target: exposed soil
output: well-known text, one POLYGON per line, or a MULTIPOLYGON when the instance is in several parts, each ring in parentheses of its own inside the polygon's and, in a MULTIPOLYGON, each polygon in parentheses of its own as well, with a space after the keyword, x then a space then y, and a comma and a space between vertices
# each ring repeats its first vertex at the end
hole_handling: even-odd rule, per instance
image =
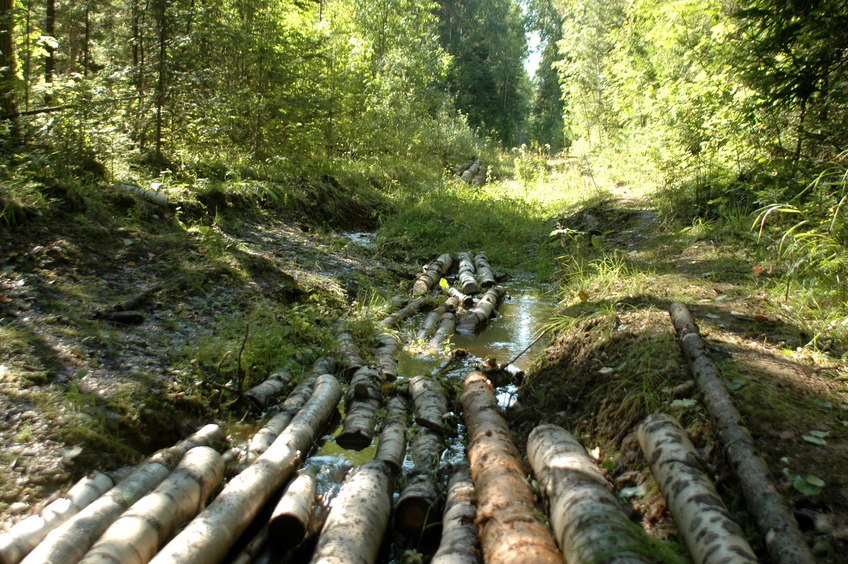
MULTIPOLYGON (((186 375, 187 352, 215 334, 222 317, 247 312, 260 298, 294 306, 318 301, 332 305, 332 315, 339 315, 374 287, 389 289, 408 282, 418 265, 398 266, 365 241, 264 217, 205 226, 186 240, 173 237, 174 214, 138 205, 145 217, 144 228, 99 227, 97 219, 39 226, 2 236, 0 280, 0 325, 9 339, 0 361, 0 438, 4 449, 0 463, 0 531, 34 512, 91 468, 109 469, 137 460, 205 423, 209 408, 174 385, 186 375), (97 319, 97 314, 150 288, 159 288, 137 307, 144 321, 130 325, 97 319), (226 246, 227 252, 215 256, 211 242, 226 246)), ((716 242, 708 239, 685 245, 661 227, 660 218, 637 202, 605 201, 559 219, 556 227, 569 233, 571 249, 617 253, 628 267, 645 272, 645 287, 639 292, 615 285, 583 289, 579 299, 566 299, 561 317, 567 319, 539 366, 529 373, 508 416, 521 449, 529 432, 540 422, 556 423, 572 431, 597 458, 644 527, 656 536, 675 538, 675 529, 635 440, 634 429, 648 413, 667 410, 682 421, 710 467, 727 504, 739 518, 761 558, 766 559, 734 479, 728 469, 677 343, 666 308, 673 300, 686 299, 762 453, 822 562, 847 562, 848 547, 848 367, 834 359, 805 352, 806 335, 774 304, 764 304, 765 295, 738 292, 738 278, 752 275, 746 256, 728 264, 715 261, 716 242), (827 484, 820 494, 801 494, 786 476, 815 474, 827 484), (809 441, 810 431, 820 431, 821 444, 809 441)), ((303 355, 320 353, 322 342, 303 355)), ((333 324, 329 317, 315 323, 333 324)))
POLYGON ((644 250, 655 247, 663 232, 651 233, 658 224, 651 211, 634 208, 632 202, 605 202, 561 219, 558 226, 582 232, 586 238, 606 232, 605 249, 624 251, 630 265, 645 264, 650 257, 656 273, 646 292, 636 295, 611 292, 596 295, 591 289, 562 313, 575 321, 547 350, 545 362, 532 373, 510 415, 517 440, 522 444, 531 430, 540 423, 556 423, 572 431, 607 469, 620 494, 631 502, 635 518, 647 529, 661 538, 676 531, 634 436, 637 425, 648 414, 664 410, 680 419, 711 469, 726 504, 738 516, 761 560, 769 561, 745 508, 737 483, 726 464, 707 413, 678 345, 667 307, 674 300, 686 300, 748 426, 779 487, 792 504, 800 524, 821 562, 848 562, 848 477, 844 470, 848 461, 848 393, 846 365, 821 355, 813 355, 800 348, 809 339, 784 316, 763 305, 764 294, 747 296, 737 292, 732 272, 711 273, 710 240, 677 251, 672 245, 659 253, 644 250), (806 495, 794 489, 788 475, 819 476, 826 484, 821 493, 806 495), (815 431, 826 433, 825 444, 813 444, 815 431), (658 257, 668 262, 661 267, 656 264, 658 257))

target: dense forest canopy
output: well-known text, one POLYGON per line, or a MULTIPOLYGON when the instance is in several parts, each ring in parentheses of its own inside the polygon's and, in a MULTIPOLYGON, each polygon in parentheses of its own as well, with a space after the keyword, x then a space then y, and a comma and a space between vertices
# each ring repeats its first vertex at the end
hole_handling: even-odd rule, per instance
MULTIPOLYGON (((182 171, 199 177, 244 173, 287 178, 339 163, 378 163, 393 170, 436 170, 480 152, 484 146, 509 148, 524 144, 555 153, 579 143, 577 150, 625 154, 629 165, 694 198, 699 214, 721 215, 726 207, 742 206, 749 211, 775 202, 790 204, 802 213, 815 211, 819 220, 836 219, 844 194, 844 168, 848 3, 838 0, 791 2, 772 0, 640 0, 623 4, 615 0, 438 0, 430 3, 401 0, 281 0, 277 2, 180 0, 3 0, 0 4, 0 97, 4 160, 35 173, 77 174, 82 170, 108 176, 182 171), (527 32, 540 36, 541 61, 535 77, 528 77, 521 62, 528 55, 527 32), (806 209, 811 198, 819 208, 806 209), (24 157, 36 150, 38 160, 24 157)), ((845 242, 840 222, 833 221, 826 235, 845 242)))

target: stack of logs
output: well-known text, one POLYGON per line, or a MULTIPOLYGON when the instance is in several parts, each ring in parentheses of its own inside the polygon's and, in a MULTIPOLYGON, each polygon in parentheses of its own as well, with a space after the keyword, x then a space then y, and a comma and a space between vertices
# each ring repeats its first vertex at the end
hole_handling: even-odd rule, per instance
MULTIPOLYGON (((530 472, 514 443, 491 382, 483 372, 468 371, 462 383, 397 373, 397 357, 402 343, 390 330, 422 308, 415 300, 383 320, 370 365, 359 353, 353 338, 340 324, 336 357, 322 357, 300 378, 279 371, 245 394, 247 409, 271 415, 249 443, 227 449, 222 428, 211 424, 174 446, 160 451, 125 475, 92 473, 51 504, 0 536, 0 563, 180 563, 253 562, 271 551, 282 557, 301 547, 304 562, 377 562, 392 523, 395 533, 417 548, 431 533, 435 564, 461 563, 656 562, 665 561, 655 542, 631 522, 607 477, 574 436, 559 426, 544 424, 530 432, 526 456, 548 509, 545 517, 527 478, 530 472), (341 448, 361 450, 379 441, 372 459, 351 468, 328 467, 309 452, 335 418, 341 402, 347 402, 342 430, 335 439, 341 448), (451 419, 453 410, 460 411, 467 431, 466 459, 446 465, 443 454, 458 425, 451 419), (333 475, 342 483, 332 491, 317 491, 321 473, 333 475), (404 487, 395 499, 395 487, 405 472, 404 487), (448 399, 459 395, 458 408, 448 399)), ((741 528, 731 519, 683 429, 672 417, 655 413, 638 426, 639 440, 694 561, 757 562, 741 528)), ((718 432, 733 441, 733 457, 753 498, 749 503, 773 562, 807 564, 814 561, 787 506, 762 470, 722 384, 718 381, 687 310, 677 303, 671 309, 683 346, 718 432)), ((479 331, 503 295, 484 257, 460 254, 458 261, 464 282, 434 311, 441 320, 463 308, 472 310, 459 322, 479 331), (485 294, 473 309, 464 299, 472 287, 468 274, 485 294)), ((430 266, 444 276, 453 261, 443 255, 430 266)), ((437 322, 431 319, 421 330, 426 337, 437 322)), ((426 268, 423 276, 429 292, 432 278, 426 268)))
POLYGON ((474 158, 466 163, 458 164, 452 168, 452 172, 461 178, 464 182, 473 186, 477 186, 486 183, 488 168, 486 164, 482 163, 479 158, 474 158))

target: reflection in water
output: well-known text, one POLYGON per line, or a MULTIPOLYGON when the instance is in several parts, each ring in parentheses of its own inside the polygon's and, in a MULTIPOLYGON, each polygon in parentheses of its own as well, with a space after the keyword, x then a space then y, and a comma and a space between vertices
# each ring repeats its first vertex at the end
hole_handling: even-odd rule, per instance
MULTIPOLYGON (((535 282, 525 279, 514 279, 507 284, 508 292, 507 297, 500 307, 498 317, 492 320, 484 331, 477 335, 473 336, 455 334, 451 339, 452 347, 465 349, 471 354, 470 365, 492 357, 500 364, 506 363, 524 350, 541 332, 542 326, 552 313, 556 300, 554 294, 543 292, 535 282)), ((405 351, 400 355, 399 372, 401 378, 409 378, 437 370, 444 357, 436 351, 415 352, 405 351)), ((526 370, 543 353, 546 342, 544 338, 535 344, 510 367, 511 371, 526 370)))

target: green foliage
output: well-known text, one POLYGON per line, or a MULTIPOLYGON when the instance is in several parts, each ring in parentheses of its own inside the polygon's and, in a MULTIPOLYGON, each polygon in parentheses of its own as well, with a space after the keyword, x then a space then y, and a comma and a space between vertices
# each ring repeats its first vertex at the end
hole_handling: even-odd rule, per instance
POLYGON ((468 117, 469 124, 484 135, 492 137, 507 148, 519 144, 519 136, 529 105, 529 83, 522 61, 526 53, 525 23, 519 4, 513 0, 471 0, 460 2, 453 0, 438 0, 438 10, 440 39, 443 49, 451 55, 453 64, 449 70, 446 83, 455 100, 456 107, 468 117))

